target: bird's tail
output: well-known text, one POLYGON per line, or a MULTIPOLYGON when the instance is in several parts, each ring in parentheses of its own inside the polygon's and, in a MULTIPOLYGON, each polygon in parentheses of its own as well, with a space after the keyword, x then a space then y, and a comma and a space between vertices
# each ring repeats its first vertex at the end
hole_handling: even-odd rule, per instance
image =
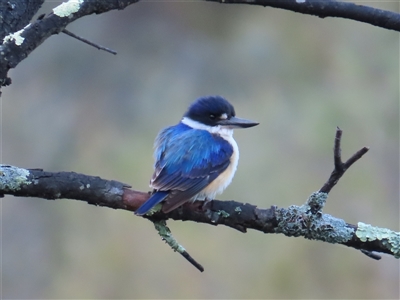
POLYGON ((155 193, 147 200, 147 201, 138 208, 135 212, 136 215, 143 215, 145 214, 156 205, 162 201, 168 196, 168 192, 164 192, 160 191, 155 193))

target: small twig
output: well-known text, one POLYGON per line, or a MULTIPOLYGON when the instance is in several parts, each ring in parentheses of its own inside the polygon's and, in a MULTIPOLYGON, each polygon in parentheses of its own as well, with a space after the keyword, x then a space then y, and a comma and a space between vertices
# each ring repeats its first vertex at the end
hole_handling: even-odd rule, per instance
POLYGON ((155 227, 157 231, 162 238, 174 251, 178 252, 202 273, 204 271, 204 269, 199 263, 195 261, 193 257, 191 257, 184 247, 179 244, 172 235, 170 229, 168 228, 165 220, 154 221, 149 218, 154 224, 155 227))
POLYGON ((201 272, 205 271, 204 270, 204 268, 196 261, 189 255, 187 251, 183 251, 182 253, 179 253, 193 265, 201 272))
POLYGON ((358 160, 367 152, 368 152, 369 148, 370 147, 364 147, 358 151, 344 163, 345 170, 347 169, 354 163, 358 160))
POLYGON ((380 255, 376 254, 371 251, 366 250, 362 249, 360 249, 361 252, 371 258, 375 260, 380 260, 382 257, 380 255))
POLYGON ((337 127, 334 145, 334 163, 335 167, 328 180, 319 191, 328 194, 332 188, 336 185, 339 180, 350 166, 362 157, 369 149, 368 147, 364 147, 358 151, 352 156, 344 163, 342 162, 341 155, 341 148, 340 146, 342 134, 342 130, 338 127, 337 127))
POLYGON ((342 131, 338 126, 336 129, 336 134, 334 144, 334 162, 335 170, 342 171, 343 171, 343 164, 341 158, 341 143, 342 131))
POLYGON ((116 55, 117 53, 117 52, 113 50, 102 46, 92 42, 86 39, 76 35, 73 33, 65 29, 61 31, 62 32, 85 43, 94 47, 100 50, 103 50, 112 54, 116 55))

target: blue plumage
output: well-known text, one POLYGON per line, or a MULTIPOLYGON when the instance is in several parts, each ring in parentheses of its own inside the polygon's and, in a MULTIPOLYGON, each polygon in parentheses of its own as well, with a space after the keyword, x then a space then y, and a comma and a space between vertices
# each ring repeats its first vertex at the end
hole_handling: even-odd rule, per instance
POLYGON ((197 175, 206 175, 211 171, 228 161, 233 152, 233 148, 230 143, 218 135, 214 135, 205 130, 200 130, 191 128, 184 124, 180 123, 177 125, 169 127, 160 132, 155 143, 155 159, 156 161, 155 168, 165 168, 166 173, 171 174, 178 172, 195 175, 195 173, 200 173, 197 175))
POLYGON ((238 148, 232 136, 233 128, 244 128, 254 126, 258 124, 247 120, 236 118, 233 106, 221 96, 212 96, 199 99, 190 106, 188 111, 177 125, 163 129, 156 138, 154 155, 155 161, 155 170, 149 185, 154 189, 153 195, 135 212, 138 216, 145 214, 154 206, 164 200, 162 211, 166 213, 190 200, 209 198, 223 191, 230 182, 236 169, 238 158, 238 148))

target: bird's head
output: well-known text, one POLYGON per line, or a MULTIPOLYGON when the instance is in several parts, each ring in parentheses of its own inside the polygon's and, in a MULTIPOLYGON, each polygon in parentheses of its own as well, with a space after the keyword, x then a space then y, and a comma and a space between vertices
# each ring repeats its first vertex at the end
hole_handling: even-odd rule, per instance
POLYGON ((206 129, 214 127, 229 128, 229 129, 240 128, 249 128, 258 125, 259 123, 236 117, 235 110, 234 108, 227 100, 220 96, 209 96, 205 97, 201 97, 191 104, 187 112, 184 114, 182 122, 196 129, 206 129))

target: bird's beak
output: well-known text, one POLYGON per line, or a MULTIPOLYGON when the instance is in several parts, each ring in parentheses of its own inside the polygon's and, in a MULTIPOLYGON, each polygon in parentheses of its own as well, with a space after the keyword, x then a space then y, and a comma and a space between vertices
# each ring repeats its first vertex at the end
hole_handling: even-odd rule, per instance
POLYGON ((217 121, 218 125, 224 126, 230 128, 247 128, 255 126, 259 124, 259 123, 249 120, 236 117, 232 117, 229 119, 224 119, 217 121))

